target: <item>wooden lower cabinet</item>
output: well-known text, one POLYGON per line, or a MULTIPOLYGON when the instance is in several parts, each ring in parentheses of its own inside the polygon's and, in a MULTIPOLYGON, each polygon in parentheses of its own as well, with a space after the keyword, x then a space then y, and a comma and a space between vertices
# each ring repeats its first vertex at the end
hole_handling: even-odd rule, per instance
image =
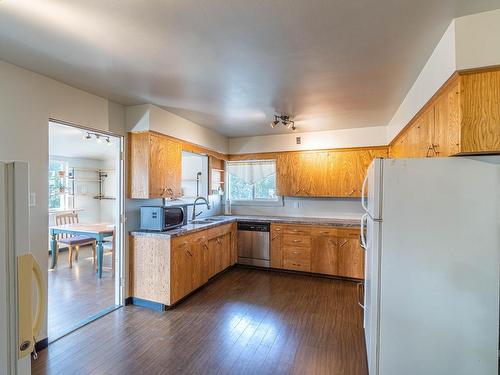
POLYGON ((224 270, 236 262, 236 225, 232 223, 185 235, 171 238, 161 235, 146 235, 130 236, 130 278, 129 296, 162 304, 168 306, 172 305, 207 282, 211 277, 224 270))
POLYGON ((359 243, 359 228, 337 228, 301 225, 277 225, 271 224, 271 267, 336 276, 359 279, 364 279, 364 252, 359 243))

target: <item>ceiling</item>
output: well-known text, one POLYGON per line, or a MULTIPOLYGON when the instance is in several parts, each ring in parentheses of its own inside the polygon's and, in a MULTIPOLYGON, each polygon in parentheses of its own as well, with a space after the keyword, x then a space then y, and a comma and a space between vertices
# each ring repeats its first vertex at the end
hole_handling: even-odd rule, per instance
POLYGON ((49 156, 55 156, 73 158, 80 158, 102 160, 117 160, 119 149, 119 139, 116 137, 110 137, 111 145, 108 145, 106 141, 98 143, 95 137, 88 140, 83 139, 87 132, 81 129, 51 122, 49 124, 49 156))
POLYGON ((286 113, 294 116, 299 132, 386 125, 400 104, 453 17, 500 8, 500 0, 251 0, 106 0, 0 0, 0 58, 20 66, 127 105, 153 103, 194 122, 231 137, 289 132, 283 127, 272 129, 268 126, 275 113, 286 113))

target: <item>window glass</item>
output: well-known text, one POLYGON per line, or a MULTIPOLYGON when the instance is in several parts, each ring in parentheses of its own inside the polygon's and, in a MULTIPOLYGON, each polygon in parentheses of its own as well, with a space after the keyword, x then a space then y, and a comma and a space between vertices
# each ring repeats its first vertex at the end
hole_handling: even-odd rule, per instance
POLYGON ((228 162, 227 166, 229 189, 229 196, 232 201, 275 201, 279 198, 276 195, 276 164, 274 160, 258 160, 256 161, 228 162))

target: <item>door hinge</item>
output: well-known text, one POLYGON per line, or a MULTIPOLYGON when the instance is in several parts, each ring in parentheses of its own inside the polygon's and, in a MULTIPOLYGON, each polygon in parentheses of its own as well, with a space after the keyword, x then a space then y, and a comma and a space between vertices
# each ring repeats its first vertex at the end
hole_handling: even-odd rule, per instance
POLYGON ((124 287, 125 282, 124 284, 124 278, 121 278, 120 276, 119 283, 120 287, 124 287))
POLYGON ((126 214, 120 214, 120 223, 122 223, 122 224, 126 222, 127 218, 125 215, 126 214))
POLYGON ((120 151, 120 160, 123 161, 124 159, 124 152, 122 151, 120 151))

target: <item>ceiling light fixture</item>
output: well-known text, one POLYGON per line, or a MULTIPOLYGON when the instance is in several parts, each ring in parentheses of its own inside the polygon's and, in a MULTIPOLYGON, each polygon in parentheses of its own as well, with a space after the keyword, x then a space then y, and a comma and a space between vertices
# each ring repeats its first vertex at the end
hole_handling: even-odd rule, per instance
POLYGON ((281 123, 284 127, 285 126, 293 131, 297 130, 296 129, 295 122, 291 120, 289 115, 285 115, 281 114, 283 115, 274 115, 275 120, 274 121, 270 123, 271 128, 274 128, 281 123))
POLYGON ((113 145, 113 143, 110 136, 98 134, 93 132, 85 131, 82 135, 82 139, 86 141, 95 138, 97 143, 103 143, 103 141, 109 146, 113 145))

